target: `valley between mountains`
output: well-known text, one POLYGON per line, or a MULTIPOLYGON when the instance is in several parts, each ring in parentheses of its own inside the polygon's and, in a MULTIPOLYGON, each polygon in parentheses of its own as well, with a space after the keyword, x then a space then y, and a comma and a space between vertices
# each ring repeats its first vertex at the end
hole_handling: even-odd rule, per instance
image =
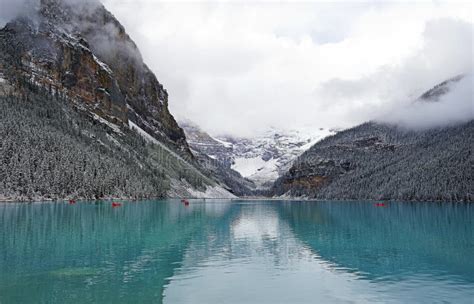
MULTIPOLYGON (((178 123, 168 108, 172 98, 143 60, 138 48, 119 21, 101 4, 84 3, 78 8, 65 0, 41 0, 38 9, 10 21, 0 32, 0 200, 29 201, 73 199, 139 199, 172 197, 205 198, 269 197, 277 198, 406 200, 421 201, 474 201, 473 170, 474 120, 429 129, 413 130, 393 124, 371 121, 345 130, 325 128, 255 130, 255 136, 212 135, 193 123, 193 116, 178 123)), ((446 75, 447 80, 430 88, 413 103, 418 104, 439 102, 440 98, 457 90, 464 81, 472 81, 472 75, 446 75)))

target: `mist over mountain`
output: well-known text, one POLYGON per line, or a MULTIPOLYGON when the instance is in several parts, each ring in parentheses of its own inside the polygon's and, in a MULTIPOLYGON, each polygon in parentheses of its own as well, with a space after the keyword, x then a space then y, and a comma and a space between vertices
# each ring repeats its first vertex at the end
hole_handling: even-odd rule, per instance
POLYGON ((416 101, 393 109, 376 121, 394 124, 407 129, 419 130, 442 127, 464 123, 474 119, 474 84, 473 73, 470 74, 457 76, 441 83, 429 91, 420 96, 416 101))
POLYGON ((291 168, 273 185, 273 193, 279 196, 300 197, 324 199, 357 199, 433 201, 474 201, 473 183, 474 153, 474 120, 472 115, 473 95, 466 95, 466 91, 472 91, 472 76, 462 76, 442 82, 420 96, 405 112, 394 113, 391 122, 369 122, 340 132, 317 143, 296 160, 291 168), (460 111, 466 111, 462 116, 460 111))
MULTIPOLYGON (((252 5, 248 7, 209 6, 190 6, 185 11, 181 5, 159 4, 157 23, 140 31, 122 11, 131 4, 108 0, 103 1, 122 16, 139 43, 140 48, 117 19, 101 2, 93 0, 7 0, 1 2, 0 25, 0 96, 5 111, 1 122, 2 152, 1 198, 128 197, 228 197, 266 194, 323 198, 375 198, 430 200, 471 200, 469 170, 472 166, 472 140, 473 100, 472 25, 458 9, 442 10, 442 5, 429 13, 418 7, 409 10, 403 5, 377 7, 378 12, 389 19, 405 14, 415 32, 401 31, 406 35, 383 38, 394 30, 383 26, 384 34, 367 27, 375 17, 365 13, 367 7, 352 8, 360 18, 347 20, 347 27, 324 37, 317 30, 309 39, 306 32, 314 20, 321 6, 310 4, 297 5, 294 11, 281 11, 285 6, 252 5), (228 26, 237 15, 250 22, 253 36, 244 35, 251 28, 228 26), (214 16, 227 32, 215 33, 216 26, 202 21, 214 16), (298 15, 306 23, 295 26, 287 16, 298 15), (327 126, 349 127, 367 121, 361 125, 337 133, 327 126), (268 16, 257 19, 248 11, 269 11, 268 16), (183 122, 181 127, 173 115, 196 121, 196 125, 183 122), (175 24, 182 14, 193 16, 188 23, 175 24), (199 35, 189 29, 190 24, 200 29, 199 35), (160 80, 169 83, 171 95, 160 80), (159 71, 160 82, 152 70, 159 71), (409 15, 415 10, 420 16, 409 15)), ((329 18, 338 6, 326 6, 329 18)), ((134 17, 150 16, 140 9, 134 17)))
POLYGON ((267 193, 275 180, 288 170, 295 159, 315 143, 330 135, 334 134, 335 131, 322 128, 315 129, 311 128, 303 130, 284 130, 273 128, 260 132, 256 132, 255 136, 243 137, 238 137, 229 135, 211 136, 194 123, 189 121, 179 122, 186 134, 189 144, 194 151, 208 155, 211 159, 232 171, 236 171, 242 176, 254 184, 250 189, 255 190, 253 194, 258 194, 267 193))
POLYGON ((273 127, 284 130, 297 130, 305 126, 316 128, 347 128, 381 117, 390 110, 417 98, 428 88, 447 79, 473 70, 473 19, 471 3, 443 1, 391 2, 384 1, 354 2, 303 1, 298 3, 286 2, 253 1, 242 5, 233 1, 200 2, 140 1, 103 0, 117 17, 118 16, 139 46, 151 69, 158 73, 172 97, 171 110, 180 121, 189 118, 212 135, 226 134, 236 137, 252 137, 257 133, 273 127))
MULTIPOLYGON (((186 196, 233 197, 213 174, 200 166, 189 149, 183 130, 178 125, 168 109, 168 93, 142 60, 139 50, 116 18, 99 3, 92 1, 41 0, 31 7, 33 13, 23 11, 6 24, 0 31, 0 97, 5 111, 1 121, 2 144, 1 197, 5 199, 29 199, 77 197, 82 198, 120 197, 133 198, 172 196, 186 196), (82 175, 87 168, 94 168, 89 175, 82 175), (62 145, 69 146, 67 154, 62 145), (50 154, 44 145, 52 149, 50 154), (35 138, 45 138, 41 142, 35 138)), ((15 15, 17 6, 11 6, 10 12, 15 15)))

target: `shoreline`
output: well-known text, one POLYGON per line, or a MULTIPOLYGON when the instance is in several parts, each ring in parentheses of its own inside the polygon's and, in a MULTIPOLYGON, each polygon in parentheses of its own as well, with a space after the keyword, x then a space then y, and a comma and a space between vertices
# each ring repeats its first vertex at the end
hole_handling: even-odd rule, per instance
MULTIPOLYGON (((293 202, 374 202, 397 203, 427 203, 458 204, 456 203, 469 204, 474 203, 474 201, 429 201, 407 200, 398 200, 366 199, 314 199, 294 197, 277 197, 279 198, 271 197, 242 197, 238 198, 185 198, 191 201, 208 201, 206 200, 214 201, 218 200, 235 202, 242 201, 246 201, 250 202, 255 201, 293 202)), ((181 200, 182 198, 175 197, 163 198, 147 198, 141 199, 119 198, 108 197, 110 198, 96 199, 87 199, 81 198, 73 199, 77 202, 88 202, 92 203, 117 201, 122 202, 140 202, 154 200, 154 201, 177 200, 181 200)), ((53 199, 49 198, 33 200, 10 199, 0 198, 0 204, 30 204, 53 203, 67 203, 71 198, 61 199, 53 199)))

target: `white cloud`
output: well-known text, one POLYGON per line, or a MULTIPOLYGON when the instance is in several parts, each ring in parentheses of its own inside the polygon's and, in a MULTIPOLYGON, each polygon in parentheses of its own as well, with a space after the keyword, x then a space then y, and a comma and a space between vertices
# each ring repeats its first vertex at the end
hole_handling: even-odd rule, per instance
POLYGON ((26 16, 30 18, 37 19, 37 14, 40 8, 40 3, 43 3, 47 1, 54 3, 60 2, 65 3, 78 9, 90 8, 95 7, 100 4, 100 0, 0 0, 0 28, 4 27, 6 23, 7 23, 17 17, 26 16))
POLYGON ((145 60, 169 92, 171 112, 179 118, 189 118, 213 133, 230 133, 245 135, 270 126, 294 128, 303 125, 346 127, 381 116, 388 109, 399 103, 405 104, 437 83, 458 74, 472 70, 473 18, 473 7, 471 3, 449 2, 383 2, 377 1, 360 3, 342 2, 267 2, 263 1, 181 2, 142 0, 103 0, 104 5, 116 15, 139 46, 145 60))
POLYGON ((30 11, 31 5, 35 6, 37 1, 38 0, 0 0, 0 28, 3 27, 6 23, 20 14, 27 12, 25 11, 30 11))
MULTIPOLYGON (((421 125, 425 123, 416 121, 410 124, 407 120, 411 117, 420 120, 424 117, 420 114, 414 114, 425 109, 424 107, 411 107, 413 101, 426 91, 435 85, 447 79, 460 74, 469 74, 474 71, 473 54, 473 25, 464 21, 449 19, 435 19, 427 22, 421 37, 421 42, 420 48, 396 64, 388 64, 381 66, 375 71, 359 78, 353 79, 345 79, 335 78, 320 84, 314 95, 327 101, 321 103, 321 110, 329 112, 338 107, 346 121, 351 121, 355 123, 372 119, 393 121, 394 118, 404 122, 404 125, 421 125), (408 116, 403 119, 399 118, 403 112, 408 116), (394 113, 398 113, 397 117, 390 117, 394 113), (411 109, 414 113, 408 114, 411 109)), ((472 94, 453 102, 452 107, 459 109, 472 108, 474 102, 472 94)), ((465 120, 462 111, 450 111, 451 117, 446 116, 446 122, 451 123, 456 120, 451 116, 458 112, 461 121, 465 120)), ((444 113, 440 112, 438 117, 439 125, 443 125, 444 113)), ((473 86, 472 81, 463 81, 464 87, 473 86)), ((427 110, 442 109, 442 107, 430 106, 427 110)), ((449 102, 442 106, 450 106, 449 102)), ((427 120, 426 125, 432 125, 427 120)), ((426 120, 430 119, 427 115, 426 120)))
POLYGON ((467 122, 474 119, 474 105, 473 98, 474 94, 473 85, 474 83, 473 74, 469 74, 459 82, 452 85, 451 90, 440 98, 437 102, 417 102, 395 107, 384 116, 381 117, 382 120, 391 123, 410 129, 424 129, 436 127, 441 127, 458 123, 467 122))

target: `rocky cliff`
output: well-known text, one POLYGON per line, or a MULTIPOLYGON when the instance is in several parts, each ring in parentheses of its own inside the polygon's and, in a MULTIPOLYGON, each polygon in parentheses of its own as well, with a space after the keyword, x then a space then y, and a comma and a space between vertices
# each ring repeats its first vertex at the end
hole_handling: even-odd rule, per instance
POLYGON ((192 122, 187 121, 179 123, 184 128, 190 147, 198 154, 205 154, 217 164, 224 169, 236 172, 255 185, 250 188, 255 188, 254 193, 262 194, 267 192, 273 184, 275 180, 289 169, 293 161, 312 145, 325 137, 335 133, 335 131, 321 128, 308 130, 280 130, 272 128, 262 133, 251 137, 221 136, 211 136, 192 122))
POLYGON ((88 198, 116 197, 139 198, 169 196, 204 197, 233 197, 212 172, 200 166, 188 146, 184 133, 168 110, 168 94, 143 61, 139 51, 122 26, 104 6, 94 0, 86 1, 54 0, 35 0, 32 7, 0 29, 0 101, 2 112, 0 119, 0 133, 2 140, 0 144, 0 199, 58 199, 67 197, 88 198))
POLYGON ((257 190, 257 186, 253 181, 243 177, 240 173, 232 169, 232 146, 213 137, 204 131, 195 124, 189 121, 179 122, 184 130, 193 154, 202 167, 205 168, 215 176, 233 193, 238 196, 250 196, 262 194, 262 192, 257 190))
POLYGON ((84 108, 110 122, 127 127, 130 121, 142 128, 154 137, 184 155, 192 157, 186 142, 184 133, 168 110, 168 94, 155 76, 143 62, 139 51, 122 26, 101 4, 89 1, 41 0, 35 10, 7 24, 0 32, 0 72, 16 86, 25 81, 46 89, 52 93, 64 96, 79 107, 84 108))

